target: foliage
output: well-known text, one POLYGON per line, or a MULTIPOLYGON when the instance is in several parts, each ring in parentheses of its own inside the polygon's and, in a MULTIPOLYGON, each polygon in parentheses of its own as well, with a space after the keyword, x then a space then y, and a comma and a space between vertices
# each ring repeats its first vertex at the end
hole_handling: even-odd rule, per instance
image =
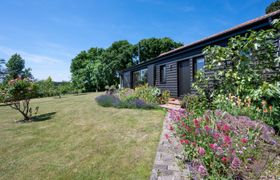
MULTIPOLYGON (((87 51, 81 51, 72 61, 70 69, 71 73, 71 78, 75 88, 80 91, 84 92, 97 91, 101 91, 105 90, 106 85, 110 86, 119 84, 119 79, 118 72, 133 65, 133 60, 137 59, 138 53, 138 45, 131 45, 128 41, 124 40, 120 40, 113 43, 107 49, 97 48, 92 48, 87 51)), ((141 54, 141 61, 145 61, 149 59, 153 58, 164 52, 171 50, 178 47, 182 45, 181 43, 177 43, 172 40, 168 38, 157 39, 155 38, 140 40, 141 54)))
POLYGON ((203 114, 206 109, 208 109, 209 105, 204 97, 200 95, 190 94, 185 96, 184 96, 181 102, 181 107, 186 109, 189 113, 190 112, 198 114, 203 114))
MULTIPOLYGON (((276 71, 276 67, 279 62, 279 59, 276 53, 277 50, 274 44, 274 38, 276 38, 275 30, 264 30, 257 32, 252 31, 244 36, 237 36, 229 40, 227 47, 216 46, 212 47, 207 47, 204 51, 206 61, 205 72, 200 72, 200 74, 207 73, 207 71, 216 71, 216 73, 211 77, 213 82, 217 85, 212 87, 213 90, 211 95, 214 96, 218 94, 227 94, 232 93, 244 98, 253 90, 257 89, 264 82, 262 81, 274 82, 279 79, 279 74, 275 72, 275 76, 270 77, 266 76, 268 72, 276 71)), ((205 79, 204 75, 199 75, 197 85, 201 83, 201 78, 205 79)), ((211 80, 207 79, 207 82, 211 80)))
POLYGON ((19 77, 24 78, 34 79, 31 73, 31 69, 29 68, 25 69, 25 61, 19 54, 15 54, 13 55, 12 55, 6 64, 8 76, 8 78, 7 80, 15 79, 19 77))
POLYGON ((170 125, 171 129, 175 129, 174 135, 179 138, 184 150, 184 159, 190 162, 191 167, 198 177, 199 178, 217 179, 230 178, 242 178, 242 173, 250 170, 250 164, 256 162, 258 145, 262 140, 266 140, 270 143, 274 144, 275 143, 272 137, 274 130, 265 125, 244 117, 235 117, 221 111, 206 111, 203 116, 198 116, 194 114, 187 113, 184 111, 170 111, 170 116, 174 123, 170 125))
POLYGON ((50 76, 45 80, 43 80, 36 83, 37 85, 38 83, 39 91, 39 96, 42 97, 47 97, 54 96, 55 94, 55 89, 54 84, 51 77, 50 76))
POLYGON ((175 42, 175 41, 167 37, 163 37, 165 38, 153 38, 143 39, 138 43, 135 45, 134 46, 134 57, 139 59, 138 54, 138 49, 140 46, 140 62, 144 62, 151 59, 156 57, 163 53, 177 48, 184 45, 181 43, 175 42))
POLYGON ((4 102, 12 108, 18 111, 23 115, 24 119, 24 121, 29 120, 31 120, 33 115, 37 113, 39 107, 36 107, 34 111, 33 110, 31 106, 30 108, 30 102, 31 98, 33 98, 37 96, 38 89, 36 85, 30 80, 25 78, 26 79, 16 78, 18 79, 10 80, 8 84, 8 85, 4 87, 5 88, 1 90, 1 95, 4 102))
POLYGON ((266 8, 265 12, 266 10, 266 14, 267 14, 271 13, 280 9, 280 0, 277 0, 273 2, 266 8))
MULTIPOLYGON (((196 81, 193 86, 201 96, 205 97, 207 101, 211 106, 214 100, 216 101, 222 96, 230 94, 235 95, 241 99, 245 100, 250 98, 252 101, 252 107, 262 107, 261 102, 265 101, 274 108, 275 111, 271 117, 261 117, 249 111, 247 115, 251 114, 250 117, 259 118, 264 118, 263 120, 277 129, 279 125, 273 118, 279 119, 278 109, 280 109, 279 88, 280 79, 279 68, 280 58, 279 58, 275 44, 275 39, 279 38, 278 30, 280 27, 280 22, 278 19, 273 21, 274 29, 262 30, 257 32, 251 31, 243 36, 237 36, 230 39, 226 47, 216 46, 204 48, 204 52, 206 63, 204 71, 200 71, 196 76, 196 81)), ((216 103, 218 107, 224 110, 228 110, 225 104, 216 103)), ((246 111, 246 109, 242 109, 242 111, 246 111)), ((238 110, 237 112, 242 112, 238 110)))
POLYGON ((140 99, 144 100, 145 102, 152 103, 158 103, 158 98, 161 94, 161 93, 160 89, 156 87, 148 86, 148 84, 144 84, 146 85, 141 85, 135 88, 135 96, 139 98, 140 99))
POLYGON ((70 70, 72 74, 72 81, 75 87, 80 90, 83 91, 93 91, 94 89, 94 85, 92 82, 93 80, 92 73, 96 71, 94 71, 94 67, 95 62, 99 61, 100 57, 104 50, 105 49, 99 48, 92 48, 87 51, 81 51, 72 61, 71 65, 70 70))
POLYGON ((136 87, 135 90, 127 88, 122 89, 117 92, 116 91, 114 87, 107 87, 108 91, 107 89, 106 95, 103 95, 96 98, 96 101, 101 105, 105 107, 129 108, 135 108, 150 109, 155 109, 157 104, 165 103, 167 102, 170 95, 169 91, 164 91, 161 93, 160 89, 159 89, 155 87, 151 87, 146 84, 136 87))
POLYGON ((127 89, 123 89, 119 91, 119 95, 121 99, 126 100, 124 99, 136 98, 140 99, 147 103, 152 104, 163 104, 167 103, 170 96, 170 92, 166 90, 162 91, 159 88, 150 86, 148 84, 144 84, 136 87, 135 90, 127 89))
MULTIPOLYGON (((230 94, 227 97, 223 95, 218 95, 213 103, 216 107, 216 108, 221 109, 227 112, 237 116, 247 116, 255 120, 261 120, 265 122, 267 124, 273 127, 278 131, 280 130, 280 124, 279 120, 280 116, 280 112, 279 105, 277 104, 269 104, 266 100, 262 100, 260 104, 256 103, 256 100, 258 103, 259 99, 255 100, 250 98, 245 99, 241 99, 238 97, 234 96, 230 94)), ((279 99, 278 100, 277 102, 279 102, 280 94, 277 95, 279 96, 274 96, 279 99)))
POLYGON ((71 65, 72 80, 78 89, 88 92, 88 91, 103 90, 105 89, 105 85, 109 85, 109 86, 117 84, 119 79, 117 76, 117 71, 124 69, 132 65, 132 45, 128 41, 122 40, 124 41, 118 41, 113 43, 110 47, 106 49, 96 48, 92 48, 88 51, 83 51, 74 58, 71 65))
POLYGON ((112 86, 105 86, 106 92, 106 94, 112 95, 116 92, 116 88, 113 84, 112 86))

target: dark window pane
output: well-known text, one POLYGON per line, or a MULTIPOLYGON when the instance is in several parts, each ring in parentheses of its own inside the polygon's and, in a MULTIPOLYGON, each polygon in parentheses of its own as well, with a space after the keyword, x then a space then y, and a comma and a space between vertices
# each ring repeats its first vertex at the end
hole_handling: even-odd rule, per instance
POLYGON ((160 81, 161 83, 165 83, 166 81, 166 66, 164 65, 162 66, 160 66, 160 81))

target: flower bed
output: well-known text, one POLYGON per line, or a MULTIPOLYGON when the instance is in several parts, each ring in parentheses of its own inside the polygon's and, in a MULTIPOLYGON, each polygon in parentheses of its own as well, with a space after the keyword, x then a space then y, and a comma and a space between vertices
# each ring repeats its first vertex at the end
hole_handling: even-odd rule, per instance
POLYGON ((198 117, 194 114, 188 113, 183 110, 178 111, 170 111, 170 118, 175 122, 169 127, 174 130, 174 134, 179 140, 183 147, 183 162, 188 163, 194 176, 198 178, 218 179, 223 178, 242 178, 247 176, 251 173, 255 173, 253 168, 255 163, 259 163, 258 159, 260 158, 261 152, 260 148, 262 143, 266 142, 270 144, 270 146, 275 146, 276 142, 273 140, 274 130, 270 127, 261 122, 253 121, 247 117, 241 116, 236 117, 222 111, 206 111, 203 116, 198 117))
POLYGON ((136 86, 135 90, 127 88, 116 91, 115 92, 111 91, 107 91, 107 93, 98 97, 95 99, 100 106, 106 107, 127 108, 153 109, 156 108, 158 104, 162 104, 167 102, 170 95, 169 91, 162 91, 161 93, 160 89, 146 85, 142 85, 137 87, 136 86))

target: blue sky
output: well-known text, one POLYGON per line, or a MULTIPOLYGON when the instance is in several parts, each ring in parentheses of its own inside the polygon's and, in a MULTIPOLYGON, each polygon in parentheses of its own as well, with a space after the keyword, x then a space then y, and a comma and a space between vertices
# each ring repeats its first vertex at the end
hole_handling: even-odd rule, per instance
POLYGON ((187 44, 236 25, 264 14, 265 8, 269 4, 274 0, 78 0, 74 1, 62 0, 7 0, 1 1, 0 10, 0 20, 1 24, 0 33, 0 58, 8 59, 14 53, 19 53, 26 60, 26 67, 31 67, 33 75, 38 79, 45 79, 50 75, 55 81, 70 80, 70 69, 71 59, 82 50, 86 50, 92 47, 108 47, 112 42, 125 39, 132 43, 136 43, 143 38, 158 37, 169 37, 177 41, 187 44))

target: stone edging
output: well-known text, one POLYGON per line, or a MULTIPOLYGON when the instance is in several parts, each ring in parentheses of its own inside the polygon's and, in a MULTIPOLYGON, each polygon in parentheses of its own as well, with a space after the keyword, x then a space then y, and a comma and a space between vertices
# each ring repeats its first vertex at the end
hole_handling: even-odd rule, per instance
POLYGON ((185 169, 181 170, 178 165, 176 158, 176 155, 180 154, 181 151, 182 153, 182 149, 181 145, 175 137, 169 135, 172 135, 172 133, 169 126, 170 126, 171 119, 169 117, 169 112, 168 112, 164 120, 162 133, 160 139, 159 145, 158 146, 155 160, 151 175, 150 180, 185 180, 190 179, 190 173, 189 169, 185 169))

